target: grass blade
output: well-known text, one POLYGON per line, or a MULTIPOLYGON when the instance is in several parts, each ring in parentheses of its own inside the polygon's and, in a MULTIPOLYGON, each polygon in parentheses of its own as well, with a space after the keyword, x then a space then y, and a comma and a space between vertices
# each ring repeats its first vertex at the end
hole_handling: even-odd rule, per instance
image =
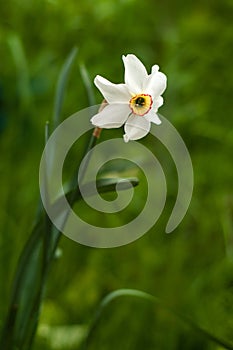
POLYGON ((86 89, 87 94, 88 98, 89 106, 93 106, 96 105, 96 101, 95 96, 93 89, 93 85, 91 81, 87 70, 84 64, 81 64, 80 67, 80 71, 83 82, 86 89))
POLYGON ((62 106, 63 104, 66 87, 71 67, 77 54, 78 49, 76 47, 74 48, 73 48, 66 60, 63 66, 58 79, 57 87, 56 91, 54 107, 53 124, 54 128, 56 128, 60 122, 61 112, 62 106))
POLYGON ((17 34, 13 34, 8 37, 8 44, 11 50, 14 61, 16 66, 18 78, 18 91, 23 109, 27 109, 30 105, 31 101, 31 92, 30 81, 28 65, 23 46, 22 42, 20 38, 17 34))
MULTIPOLYGON (((0 348, 6 350, 11 350, 15 346, 19 348, 30 349, 32 341, 37 325, 39 316, 40 304, 43 294, 45 281, 49 267, 61 235, 59 231, 54 228, 48 233, 46 227, 46 215, 42 215, 39 221, 35 226, 24 248, 19 261, 12 290, 13 290, 10 306, 0 342, 0 348), (49 245, 45 244, 45 232, 51 235, 49 245), (43 251, 46 247, 46 257, 43 251), (46 266, 44 263, 45 256, 46 258, 46 266)), ((135 178, 127 179, 99 179, 97 182, 97 188, 100 193, 115 191, 116 184, 120 182, 127 184, 130 182, 135 187, 139 181, 135 178)), ((73 201, 73 204, 82 199, 80 192, 72 191, 68 192, 67 197, 73 199, 73 193, 76 192, 76 196, 73 201)), ((53 205, 59 206, 59 201, 53 205)), ((90 191, 89 195, 93 195, 90 191)), ((122 191, 125 188, 121 187, 122 191)))
POLYGON ((233 346, 227 342, 212 334, 198 325, 186 316, 179 313, 169 306, 164 303, 160 299, 142 291, 133 289, 120 289, 110 293, 103 299, 98 308, 95 314, 92 322, 89 329, 84 347, 85 350, 87 349, 93 333, 98 325, 98 322, 105 308, 109 306, 115 299, 122 297, 133 297, 140 298, 153 303, 161 307, 170 313, 185 324, 187 325, 196 332, 203 336, 210 341, 224 348, 224 349, 233 350, 233 346))

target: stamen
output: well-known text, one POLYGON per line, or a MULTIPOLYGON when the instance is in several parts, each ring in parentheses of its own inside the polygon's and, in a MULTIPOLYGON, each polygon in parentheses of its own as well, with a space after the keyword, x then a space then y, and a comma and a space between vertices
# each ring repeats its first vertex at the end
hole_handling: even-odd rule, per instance
POLYGON ((130 101, 130 107, 133 113, 140 116, 143 116, 148 113, 152 106, 153 100, 152 102, 152 97, 148 94, 139 94, 134 96, 133 96, 130 101))

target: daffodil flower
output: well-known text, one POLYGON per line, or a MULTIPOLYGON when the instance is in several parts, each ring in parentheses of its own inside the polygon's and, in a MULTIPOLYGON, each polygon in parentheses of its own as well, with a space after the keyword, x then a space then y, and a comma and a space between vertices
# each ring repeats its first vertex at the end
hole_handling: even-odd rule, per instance
POLYGON ((117 128, 123 125, 125 131, 124 138, 125 142, 132 140, 137 140, 148 134, 151 126, 151 122, 158 125, 162 123, 157 114, 158 108, 163 105, 163 98, 161 96, 166 88, 166 77, 159 69, 158 65, 153 66, 150 74, 148 74, 146 69, 142 62, 132 53, 122 57, 125 68, 125 84, 114 84, 99 75, 95 76, 94 83, 100 91, 107 102, 107 104, 104 109, 92 117, 91 121, 93 125, 102 128, 117 128))

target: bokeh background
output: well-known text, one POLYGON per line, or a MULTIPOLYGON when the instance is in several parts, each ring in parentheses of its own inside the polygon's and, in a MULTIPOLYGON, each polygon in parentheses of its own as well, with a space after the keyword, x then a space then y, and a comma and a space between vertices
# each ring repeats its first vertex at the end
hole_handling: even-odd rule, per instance
MULTIPOLYGON (((232 157, 233 135, 232 125, 233 45, 233 2, 229 0, 216 1, 202 0, 193 1, 111 0, 82 1, 48 0, 14 0, 6 1, 0 0, 0 142, 1 152, 0 273, 1 277, 0 296, 0 321, 2 327, 10 298, 12 281, 20 253, 29 235, 35 219, 39 199, 38 170, 41 155, 44 145, 44 125, 53 115, 54 98, 58 76, 63 63, 73 47, 79 47, 69 80, 62 112, 64 118, 88 105, 88 99, 80 72, 80 65, 84 63, 92 81, 97 73, 114 82, 122 82, 123 77, 122 54, 134 53, 142 60, 148 69, 154 64, 159 64, 161 69, 168 77, 168 87, 164 95, 165 103, 160 112, 169 119, 181 134, 190 152, 194 167, 195 185, 192 202, 184 220, 172 234, 165 235, 165 227, 177 194, 177 180, 175 166, 163 146, 149 136, 139 142, 152 148, 164 167, 168 184, 167 206, 157 224, 138 241, 123 247, 111 249, 96 249, 82 246, 63 236, 59 245, 59 257, 54 261, 49 276, 34 349, 56 350, 65 349, 79 349, 83 337, 96 309, 103 297, 112 291, 121 288, 134 288, 148 292, 217 336, 233 344, 233 236, 232 157)), ((176 317, 159 306, 131 297, 124 297, 116 300, 106 308, 91 339, 90 349, 220 349, 206 337, 199 334, 176 317)), ((71 155, 66 170, 68 175, 72 175, 85 143, 85 138, 71 155)), ((131 206, 131 211, 137 210, 138 198, 143 197, 143 182, 135 190, 136 204, 131 206)), ((122 134, 122 130, 103 132, 103 139, 122 134)), ((111 218, 113 226, 126 218, 117 216, 111 218)), ((95 88, 96 102, 101 103, 101 94, 95 88)))

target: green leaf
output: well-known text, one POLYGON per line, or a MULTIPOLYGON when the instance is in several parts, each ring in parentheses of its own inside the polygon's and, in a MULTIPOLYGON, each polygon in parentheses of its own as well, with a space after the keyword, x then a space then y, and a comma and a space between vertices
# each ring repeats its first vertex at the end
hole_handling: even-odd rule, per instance
POLYGON ((120 297, 133 297, 140 298, 153 303, 161 307, 170 313, 178 319, 187 325, 196 332, 203 336, 210 341, 215 343, 224 348, 224 349, 233 350, 233 345, 230 344, 207 331, 198 325, 186 316, 181 314, 169 306, 165 304, 162 300, 142 291, 133 289, 120 289, 110 293, 103 299, 95 313, 93 320, 90 326, 84 346, 84 349, 87 349, 93 333, 98 325, 98 322, 105 308, 109 306, 111 302, 120 297))
POLYGON ((61 113, 66 87, 70 71, 75 58, 77 54, 78 49, 76 47, 74 48, 73 48, 66 60, 63 66, 59 76, 57 86, 55 98, 54 109, 54 114, 53 118, 54 124, 55 129, 58 125, 60 121, 61 113))
MULTIPOLYGON (((48 227, 48 220, 47 215, 42 215, 39 221, 35 226, 24 248, 19 261, 12 290, 13 290, 11 301, 0 344, 2 349, 7 350, 12 350, 14 346, 25 349, 29 349, 37 326, 39 315, 41 300, 43 295, 45 282, 50 264, 62 233, 52 226, 48 227), (49 245, 45 244, 44 235, 51 235, 49 245), (44 249, 46 249, 46 266, 45 262, 44 249)), ((139 183, 136 178, 118 179, 99 179, 96 184, 99 193, 109 192, 114 191, 117 184, 123 184, 119 189, 123 190, 129 188, 129 182, 133 187, 139 183)), ((72 204, 82 199, 80 192, 75 189, 67 194, 68 199, 72 198, 72 204)), ((55 204, 59 210, 57 214, 61 213, 58 200, 55 204)), ((91 196, 93 192, 86 193, 91 196)))
POLYGON ((80 67, 80 71, 83 82, 86 89, 87 94, 89 103, 89 106, 93 106, 96 105, 95 95, 93 89, 93 85, 91 81, 87 70, 84 64, 81 64, 80 67))
POLYGON ((24 343, 31 322, 35 321, 30 317, 33 309, 35 312, 32 318, 36 319, 38 310, 34 310, 33 306, 38 297, 38 292, 41 281, 41 261, 40 259, 42 243, 43 223, 39 222, 34 228, 27 243, 26 244, 19 260, 12 290, 11 302, 2 336, 1 344, 1 348, 10 350, 16 345, 20 347, 24 343))
POLYGON ((31 100, 31 94, 30 81, 28 65, 23 46, 22 42, 20 38, 17 34, 11 34, 8 38, 8 44, 11 50, 14 61, 16 66, 18 78, 18 95, 19 93, 21 103, 23 108, 27 109, 29 107, 31 100))

